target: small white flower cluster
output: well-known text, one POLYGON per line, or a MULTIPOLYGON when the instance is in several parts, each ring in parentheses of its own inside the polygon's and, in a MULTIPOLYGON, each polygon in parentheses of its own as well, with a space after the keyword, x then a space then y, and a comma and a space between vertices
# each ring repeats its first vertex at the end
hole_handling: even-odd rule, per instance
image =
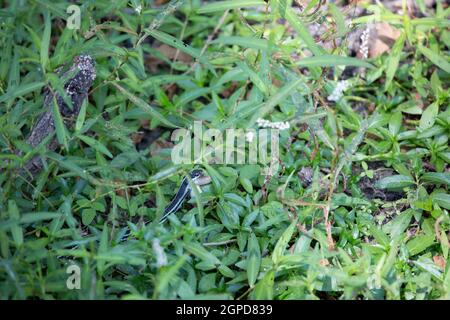
POLYGON ((370 30, 370 26, 367 26, 367 27, 362 34, 360 40, 361 38, 361 43, 359 51, 362 56, 363 59, 367 59, 369 54, 369 48, 370 30))
POLYGON ((163 248, 161 247, 160 242, 158 238, 154 238, 152 242, 152 247, 156 257, 157 262, 156 263, 157 267, 159 267, 166 266, 168 263, 166 255, 163 248))
POLYGON ((259 118, 256 122, 259 127, 262 128, 269 128, 283 130, 291 128, 289 122, 271 122, 271 121, 259 118))
POLYGON ((343 95, 344 91, 345 91, 350 87, 350 83, 346 80, 344 80, 338 82, 331 95, 327 97, 327 100, 330 101, 338 101, 343 95))
POLYGON ((142 10, 142 6, 140 5, 138 5, 135 9, 136 13, 140 15, 142 10))

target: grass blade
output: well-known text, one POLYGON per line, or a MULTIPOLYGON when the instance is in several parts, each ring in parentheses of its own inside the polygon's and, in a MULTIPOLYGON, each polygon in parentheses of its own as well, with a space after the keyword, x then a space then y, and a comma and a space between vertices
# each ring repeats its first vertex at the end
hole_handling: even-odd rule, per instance
POLYGON ((208 4, 203 6, 199 9, 198 8, 197 13, 201 14, 204 13, 210 13, 219 11, 223 11, 231 9, 234 9, 246 7, 263 6, 268 4, 261 0, 230 0, 228 1, 221 1, 213 3, 208 4))

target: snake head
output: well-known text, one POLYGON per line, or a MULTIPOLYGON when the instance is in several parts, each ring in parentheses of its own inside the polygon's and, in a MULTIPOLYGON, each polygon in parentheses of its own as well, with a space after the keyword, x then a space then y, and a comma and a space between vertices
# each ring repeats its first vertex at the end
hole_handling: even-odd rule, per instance
POLYGON ((192 180, 195 184, 199 186, 207 184, 211 182, 211 178, 202 171, 204 170, 198 169, 193 169, 189 174, 192 180))

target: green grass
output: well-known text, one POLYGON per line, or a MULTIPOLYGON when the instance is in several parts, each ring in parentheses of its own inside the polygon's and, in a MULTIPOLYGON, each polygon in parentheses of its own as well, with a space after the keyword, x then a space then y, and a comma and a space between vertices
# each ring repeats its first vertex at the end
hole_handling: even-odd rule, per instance
POLYGON ((293 1, 269 0, 269 9, 256 10, 254 6, 265 1, 225 1, 202 6, 198 0, 172 1, 170 6, 155 6, 152 1, 87 1, 81 5, 81 30, 66 29, 68 1, 35 0, 31 1, 9 1, 0 11, 0 163, 3 167, 0 171, 0 299, 433 299, 450 299, 449 234, 450 230, 449 159, 450 110, 449 105, 449 11, 440 0, 424 19, 393 13, 378 5, 360 4, 369 11, 346 25, 340 4, 312 13, 318 1, 311 1, 310 14, 298 15, 289 4, 293 1), (280 132, 281 170, 268 177, 261 176, 257 165, 203 166, 214 182, 163 225, 156 221, 191 165, 176 166, 170 160, 171 145, 159 144, 137 150, 134 136, 143 126, 167 128, 160 141, 170 141, 170 131, 178 127, 188 128, 194 120, 203 120, 208 128, 254 128, 259 116, 272 121, 289 121, 292 128, 280 132), (74 127, 65 126, 63 120, 56 121, 59 146, 55 153, 42 148, 32 149, 23 142, 43 109, 43 85, 58 85, 54 70, 82 52, 94 56, 98 75, 74 127), (387 22, 402 32, 389 52, 368 61, 349 56, 348 33, 376 20, 387 22), (31 181, 18 176, 16 169, 37 153, 45 160, 45 168, 31 181), (308 31, 307 25, 319 21, 328 31, 321 36, 343 41, 333 49, 324 49, 308 31), (327 100, 339 80, 346 78, 343 70, 358 67, 348 80, 350 86, 336 103, 327 100), (74 262, 81 268, 81 290, 68 290, 66 268, 74 262), (383 195, 401 194, 396 200, 369 199, 361 186, 367 179, 383 195), (174 61, 155 49, 149 40, 168 45, 187 58, 174 61), (309 187, 302 185, 297 172, 306 167, 313 168, 313 180, 309 187), (117 241, 129 226, 135 238, 121 243, 117 241), (380 168, 390 168, 392 173, 375 181, 380 168), (155 68, 150 56, 160 59, 155 68), (152 221, 143 229, 141 221, 152 221), (161 258, 161 247, 168 262, 161 258))

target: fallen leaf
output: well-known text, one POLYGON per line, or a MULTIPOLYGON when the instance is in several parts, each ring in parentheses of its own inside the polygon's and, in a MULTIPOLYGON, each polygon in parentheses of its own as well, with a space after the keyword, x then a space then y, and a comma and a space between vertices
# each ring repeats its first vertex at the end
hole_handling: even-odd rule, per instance
POLYGON ((445 270, 446 262, 446 261, 443 256, 433 256, 433 260, 436 266, 443 270, 445 270))
POLYGON ((374 30, 371 34, 372 39, 370 39, 369 57, 373 58, 377 57, 386 52, 390 50, 396 39, 400 36, 401 32, 397 29, 391 26, 387 23, 383 22, 384 23, 377 23, 374 28, 374 30))
POLYGON ((165 44, 163 44, 158 47, 155 49, 164 55, 166 57, 171 60, 174 60, 176 57, 176 61, 180 61, 183 62, 188 63, 192 61, 192 57, 182 52, 178 51, 178 53, 177 54, 177 49, 174 48, 165 44))

